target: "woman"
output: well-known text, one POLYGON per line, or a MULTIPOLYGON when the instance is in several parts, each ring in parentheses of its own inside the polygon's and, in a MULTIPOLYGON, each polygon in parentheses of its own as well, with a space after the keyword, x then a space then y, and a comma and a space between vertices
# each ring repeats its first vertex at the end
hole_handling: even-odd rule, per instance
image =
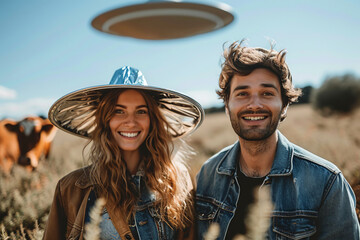
POLYGON ((187 170, 181 161, 183 154, 179 150, 175 156, 173 141, 195 130, 202 123, 203 110, 195 100, 174 91, 148 86, 142 72, 130 67, 124 67, 116 71, 109 85, 97 86, 79 90, 60 98, 50 109, 49 118, 57 127, 75 135, 89 138, 92 142, 89 158, 91 164, 87 167, 72 172, 58 182, 46 229, 44 235, 44 239, 84 239, 84 225, 90 220, 89 213, 96 199, 101 197, 106 201, 100 225, 102 239, 184 239, 192 236, 190 229, 193 217, 192 184, 187 170))

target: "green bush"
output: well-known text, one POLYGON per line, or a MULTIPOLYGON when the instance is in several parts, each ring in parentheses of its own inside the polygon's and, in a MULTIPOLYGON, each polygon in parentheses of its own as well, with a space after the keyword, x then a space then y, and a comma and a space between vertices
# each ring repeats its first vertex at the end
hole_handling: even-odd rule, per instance
POLYGON ((342 76, 329 77, 325 80, 321 87, 314 91, 313 90, 312 102, 315 109, 320 110, 323 114, 327 115, 335 113, 349 113, 359 106, 360 100, 360 79, 356 77, 352 74, 346 74, 342 76))

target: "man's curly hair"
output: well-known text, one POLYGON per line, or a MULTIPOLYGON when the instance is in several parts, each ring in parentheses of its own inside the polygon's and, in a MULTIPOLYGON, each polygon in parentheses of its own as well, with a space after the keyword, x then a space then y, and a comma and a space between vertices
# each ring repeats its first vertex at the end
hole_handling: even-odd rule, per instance
POLYGON ((226 106, 229 100, 231 80, 234 75, 237 74, 244 76, 248 75, 254 70, 258 68, 265 68, 271 71, 278 76, 281 88, 281 92, 283 107, 284 107, 293 102, 296 102, 298 98, 301 94, 301 90, 294 88, 290 71, 285 61, 286 50, 282 50, 279 52, 273 50, 273 45, 271 45, 271 49, 269 50, 261 48, 253 48, 241 46, 244 41, 243 39, 241 42, 237 41, 231 44, 228 49, 225 49, 223 55, 225 61, 222 64, 222 70, 219 79, 219 85, 220 89, 216 91, 219 96, 224 102, 226 106))

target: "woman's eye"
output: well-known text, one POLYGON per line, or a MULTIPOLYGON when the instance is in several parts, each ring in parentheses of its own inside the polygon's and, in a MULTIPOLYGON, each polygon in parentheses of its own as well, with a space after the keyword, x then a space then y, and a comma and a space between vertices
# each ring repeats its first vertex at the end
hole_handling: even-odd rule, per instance
POLYGON ((115 112, 117 114, 124 114, 124 111, 121 109, 116 109, 115 112))
POLYGON ((136 113, 141 114, 147 114, 147 110, 138 110, 138 112, 136 113))

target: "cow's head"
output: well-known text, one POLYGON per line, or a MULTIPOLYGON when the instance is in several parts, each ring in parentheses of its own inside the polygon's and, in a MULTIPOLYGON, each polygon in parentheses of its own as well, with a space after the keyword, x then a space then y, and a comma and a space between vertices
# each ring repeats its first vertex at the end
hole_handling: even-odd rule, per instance
POLYGON ((17 134, 19 146, 20 154, 18 161, 19 164, 24 166, 30 170, 34 169, 38 166, 39 160, 43 156, 48 157, 50 146, 53 139, 55 135, 56 129, 50 122, 48 119, 44 119, 40 117, 27 117, 20 121, 13 124, 9 123, 5 125, 8 130, 17 134))

